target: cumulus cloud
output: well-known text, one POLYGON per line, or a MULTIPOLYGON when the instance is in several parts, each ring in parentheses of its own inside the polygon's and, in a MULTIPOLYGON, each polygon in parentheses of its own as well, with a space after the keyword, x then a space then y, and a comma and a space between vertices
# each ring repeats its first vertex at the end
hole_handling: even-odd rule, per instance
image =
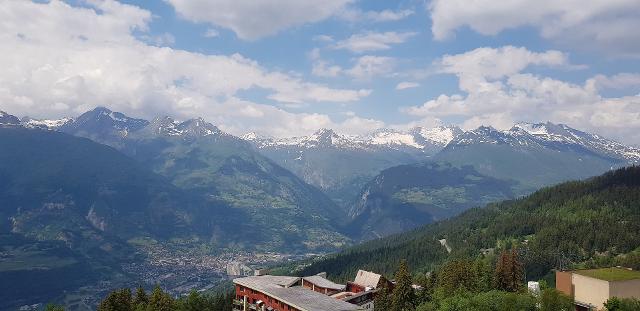
POLYGON ((368 55, 361 56, 353 59, 353 66, 350 68, 344 68, 323 59, 320 54, 320 49, 316 48, 309 53, 309 57, 312 62, 312 74, 321 77, 330 77, 347 76, 352 78, 355 80, 368 81, 376 77, 388 75, 392 73, 396 65, 396 59, 391 57, 387 57, 368 55))
POLYGON ((497 128, 505 129, 520 121, 537 122, 545 120, 569 125, 619 139, 640 144, 640 96, 628 96, 617 98, 606 98, 600 95, 598 85, 604 85, 615 80, 634 81, 636 75, 622 75, 610 77, 598 76, 588 80, 583 84, 575 84, 524 72, 528 66, 565 66, 569 64, 566 56, 554 51, 538 53, 518 48, 506 47, 498 49, 484 48, 457 55, 447 55, 437 62, 440 72, 454 74, 458 77, 460 90, 467 94, 441 95, 420 105, 402 109, 407 114, 421 118, 444 118, 451 117, 463 120, 462 127, 472 128, 482 125, 491 125, 497 128))
POLYGON ((331 121, 327 115, 291 113, 271 105, 250 103, 239 98, 238 92, 253 89, 265 89, 270 99, 285 103, 352 102, 369 95, 370 90, 335 89, 277 71, 271 71, 252 60, 239 55, 208 55, 152 45, 135 34, 147 32, 152 14, 146 10, 114 1, 89 1, 90 6, 76 7, 56 0, 46 3, 38 3, 27 1, 12 1, 5 3, 0 11, 0 66, 5 69, 0 73, 0 101, 2 109, 15 114, 47 117, 74 115, 100 105, 137 116, 152 117, 158 114, 169 114, 184 118, 200 115, 215 122, 223 128, 238 130, 260 124, 264 133, 300 133, 302 123, 312 126, 322 126, 331 121))
POLYGON ((359 9, 353 8, 347 8, 338 14, 340 18, 350 22, 389 22, 401 20, 406 18, 414 14, 414 11, 409 9, 393 11, 394 10, 372 11, 363 11, 359 9))
POLYGON ((432 32, 435 39, 442 40, 452 36, 456 29, 466 26, 484 35, 495 35, 506 29, 511 29, 522 26, 531 26, 537 29, 542 37, 556 40, 564 44, 573 44, 582 48, 595 47, 618 55, 640 57, 640 33, 629 29, 638 29, 640 22, 638 15, 640 4, 637 0, 594 0, 590 1, 572 0, 559 1, 551 0, 530 1, 526 0, 504 1, 482 0, 477 1, 455 0, 433 0, 429 6, 432 22, 432 32))
POLYGON ((436 71, 442 73, 448 73, 457 75, 460 80, 460 86, 463 91, 471 92, 480 89, 489 89, 497 86, 495 81, 519 72, 530 66, 562 66, 568 68, 575 67, 569 63, 567 55, 561 52, 552 50, 540 53, 533 52, 521 47, 506 46, 499 48, 478 48, 462 54, 452 55, 446 55, 435 62, 436 71))
POLYGON ((601 89, 625 89, 634 87, 635 88, 640 88, 640 74, 634 73, 620 73, 612 76, 598 75, 593 78, 591 82, 597 87, 601 89))
POLYGON ((395 89, 398 90, 402 90, 419 87, 420 85, 419 83, 413 82, 404 81, 397 84, 395 89))
POLYGON ((358 57, 353 67, 345 71, 346 74, 358 80, 369 80, 377 76, 382 76, 390 74, 393 70, 395 66, 396 60, 391 57, 375 56, 369 55, 358 57))
POLYGON ((410 38, 418 34, 415 32, 370 32, 355 34, 346 39, 336 42, 333 46, 334 49, 343 49, 348 50, 354 53, 362 53, 370 51, 388 50, 395 44, 400 44, 405 42, 410 38))
POLYGON ((256 0, 248 1, 226 0, 165 0, 173 6, 178 14, 189 21, 206 23, 233 30, 239 38, 246 40, 255 40, 267 36, 273 35, 287 28, 320 21, 330 17, 339 12, 354 0, 325 0, 321 1, 305 0, 256 0))

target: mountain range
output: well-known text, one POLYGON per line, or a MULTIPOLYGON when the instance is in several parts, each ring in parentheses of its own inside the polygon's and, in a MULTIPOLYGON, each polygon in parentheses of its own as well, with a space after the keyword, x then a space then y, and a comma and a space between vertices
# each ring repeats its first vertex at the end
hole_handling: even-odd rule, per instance
POLYGON ((340 205, 346 208, 354 201, 355 196, 367 182, 384 169, 398 165, 420 162, 435 154, 445 146, 449 141, 462 132, 458 127, 439 127, 433 129, 415 128, 408 132, 404 132, 387 129, 382 129, 365 136, 351 136, 338 134, 329 129, 322 129, 313 134, 308 136, 278 139, 261 137, 252 133, 242 136, 253 144, 259 151, 279 164, 295 173, 308 183, 320 188, 340 205))
POLYGON ((292 243, 285 236, 297 236, 296 240, 312 248, 335 247, 343 245, 351 238, 364 239, 400 232, 428 222, 452 216, 470 207, 497 200, 525 195, 543 187, 568 180, 585 178, 640 161, 640 150, 599 136, 574 129, 566 125, 549 123, 520 123, 505 131, 483 126, 469 131, 453 126, 442 126, 431 128, 416 127, 408 130, 380 129, 365 135, 343 135, 329 129, 322 129, 310 135, 286 138, 272 138, 250 133, 238 137, 225 132, 201 118, 179 121, 167 116, 158 117, 150 121, 132 117, 100 107, 76 117, 57 120, 38 120, 26 117, 21 120, 4 113, 5 119, 28 128, 48 129, 86 138, 115 148, 155 173, 167 178, 180 189, 196 192, 209 200, 247 212, 250 221, 270 229, 278 237, 264 245, 275 249, 292 243), (329 243, 318 242, 320 236, 329 236, 329 243), (448 181, 439 183, 429 182, 437 179, 448 181))
POLYGON ((0 277, 11 282, 0 282, 1 291, 29 300, 21 293, 32 287, 31 296, 46 299, 65 290, 102 279, 125 278, 121 264, 141 261, 150 256, 150 246, 181 254, 210 255, 225 250, 260 251, 293 253, 330 252, 358 241, 382 237, 454 216, 470 208, 502 200, 520 197, 543 187, 567 180, 584 178, 640 162, 640 150, 559 123, 517 124, 505 131, 484 127, 466 131, 454 126, 401 130, 383 129, 361 136, 343 135, 326 128, 308 136, 285 138, 270 138, 251 133, 240 137, 229 134, 201 118, 179 121, 167 116, 146 120, 99 107, 77 117, 54 120, 22 119, 0 111, 0 241, 0 277), (37 280, 40 285, 34 288, 31 280, 37 280))
POLYGON ((245 223, 270 233, 261 241, 254 241, 248 246, 269 250, 331 249, 342 246, 348 239, 339 232, 341 210, 324 193, 305 183, 296 176, 259 153, 246 141, 225 132, 199 118, 179 122, 168 116, 158 117, 150 121, 128 117, 104 108, 97 108, 58 128, 61 132, 91 139, 99 143, 112 146, 150 170, 169 179, 178 188, 194 193, 210 202, 226 205, 232 210, 245 212, 245 223))

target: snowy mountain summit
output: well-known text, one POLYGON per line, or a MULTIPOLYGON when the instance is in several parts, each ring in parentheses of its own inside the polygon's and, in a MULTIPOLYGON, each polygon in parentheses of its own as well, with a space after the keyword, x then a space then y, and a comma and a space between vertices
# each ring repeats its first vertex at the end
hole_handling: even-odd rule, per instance
POLYGON ((284 149, 290 149, 302 150, 320 148, 327 148, 374 151, 385 150, 404 151, 414 153, 434 154, 445 148, 455 148, 469 145, 482 144, 506 144, 515 147, 534 147, 554 149, 569 149, 597 154, 634 163, 640 162, 640 149, 628 146, 601 136, 577 130, 566 125, 547 122, 545 123, 519 123, 507 130, 499 130, 489 126, 481 126, 475 129, 465 131, 456 126, 442 126, 430 128, 422 127, 416 127, 406 131, 390 129, 380 129, 365 135, 346 135, 337 133, 330 129, 322 129, 310 135, 285 138, 273 138, 263 137, 255 133, 244 134, 242 138, 253 143, 259 149, 267 149, 271 150, 284 149))
POLYGON ((377 151, 378 150, 400 150, 416 152, 426 152, 431 153, 433 150, 442 148, 447 144, 456 136, 460 134, 462 130, 454 126, 449 126, 445 127, 427 128, 417 127, 407 131, 402 131, 391 129, 380 129, 365 135, 349 135, 339 134, 330 129, 321 129, 310 135, 285 138, 271 138, 259 136, 255 133, 247 133, 241 137, 255 144, 259 149, 288 148, 306 149, 321 148, 328 148, 377 151))

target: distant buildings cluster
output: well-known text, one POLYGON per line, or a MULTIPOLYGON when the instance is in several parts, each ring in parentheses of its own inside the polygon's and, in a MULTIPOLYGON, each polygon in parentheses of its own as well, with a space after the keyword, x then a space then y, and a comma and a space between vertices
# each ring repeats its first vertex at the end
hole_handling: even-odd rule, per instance
POLYGON ((392 283, 379 274, 362 270, 359 270, 353 281, 343 285, 335 283, 327 279, 325 273, 303 277, 263 275, 264 271, 258 271, 256 275, 234 279, 235 289, 234 311, 340 311, 373 310, 374 295, 381 286, 393 286, 392 283))

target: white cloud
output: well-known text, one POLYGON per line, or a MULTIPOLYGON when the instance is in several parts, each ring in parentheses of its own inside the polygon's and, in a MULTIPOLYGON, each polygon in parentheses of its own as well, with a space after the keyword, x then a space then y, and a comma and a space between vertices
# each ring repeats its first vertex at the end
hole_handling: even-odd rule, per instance
POLYGON ((597 75, 592 80, 595 86, 601 89, 626 89, 632 87, 640 88, 640 74, 634 73, 621 73, 613 76, 597 75))
POLYGON ((414 14, 414 10, 402 10, 398 11, 385 10, 378 12, 366 12, 365 14, 368 19, 378 22, 396 21, 401 20, 405 18, 414 14))
POLYGON ((316 76, 325 77, 336 77, 342 74, 344 70, 340 66, 334 65, 322 59, 320 53, 320 49, 316 48, 309 53, 309 57, 312 62, 312 74, 316 76))
POLYGON ((213 28, 210 28, 206 30, 204 34, 204 37, 209 38, 214 38, 219 36, 220 35, 219 31, 213 28))
POLYGON ((342 10, 346 4, 353 2, 353 0, 327 0, 321 1, 305 0, 256 0, 248 1, 226 0, 165 0, 173 6, 179 15, 191 21, 206 23, 229 29, 235 32, 239 38, 246 40, 255 40, 266 36, 273 35, 285 29, 309 23, 317 22, 328 18, 342 10))
POLYGON ((413 82, 404 81, 397 84, 395 89, 398 90, 402 90, 419 87, 420 85, 419 83, 413 82))
POLYGON ((175 42, 175 38, 172 34, 168 33, 165 33, 161 34, 152 36, 146 35, 141 36, 141 39, 146 42, 152 45, 159 46, 170 46, 174 44, 175 42))
POLYGON ((505 1, 483 0, 474 1, 458 0, 434 0, 429 7, 432 21, 432 32, 435 39, 442 40, 452 36, 456 29, 466 26, 484 35, 495 35, 506 29, 511 29, 522 26, 531 26, 539 30, 542 37, 556 40, 564 44, 571 44, 583 48, 593 47, 624 56, 640 56, 640 32, 629 30, 640 28, 640 20, 638 16, 640 4, 637 0, 593 0, 589 1, 575 0, 545 0, 535 1, 521 0, 505 1))
POLYGON ((387 57, 368 55, 361 56, 354 59, 354 65, 350 68, 344 68, 323 59, 320 54, 320 49, 316 48, 309 53, 309 57, 312 62, 312 74, 321 77, 336 77, 345 75, 357 80, 368 81, 375 77, 387 75, 391 73, 395 67, 396 63, 395 59, 391 57, 387 57))
POLYGON ((480 89, 489 89, 499 86, 494 81, 499 80, 505 77, 519 72, 530 66, 561 66, 567 68, 575 67, 569 63, 567 55, 561 52, 552 50, 540 53, 533 52, 521 47, 506 46, 499 48, 478 48, 462 54, 452 55, 445 55, 439 60, 435 62, 436 70, 441 73, 448 73, 457 75, 460 80, 460 86, 463 91, 471 92, 480 89))
POLYGON ((324 77, 337 77, 343 73, 343 68, 337 65, 333 65, 323 60, 315 60, 312 65, 312 74, 317 76, 324 77))
POLYGON ((395 11, 391 10, 375 11, 363 11, 359 9, 355 8, 347 8, 338 14, 340 18, 350 22, 387 22, 398 21, 406 18, 416 13, 412 10, 399 10, 395 11))
POLYGON ((605 81, 623 80, 630 81, 631 75, 608 77, 599 76, 588 80, 582 85, 567 82, 523 72, 527 67, 532 65, 567 66, 569 60, 553 51, 538 53, 507 47, 498 49, 483 48, 462 54, 443 57, 438 63, 441 72, 455 74, 459 79, 459 88, 467 94, 441 95, 420 105, 402 109, 407 114, 422 118, 451 118, 462 119, 462 127, 471 128, 481 125, 491 125, 497 128, 505 129, 520 121, 538 122, 546 120, 569 125, 629 142, 640 143, 640 97, 632 96, 617 98, 605 98, 599 94, 597 86, 605 81))
POLYGON ((315 41, 322 42, 332 42, 334 41, 333 37, 332 37, 328 35, 317 35, 313 37, 314 42, 315 41))
POLYGON ((355 53, 361 53, 371 51, 385 50, 390 49, 393 44, 400 44, 405 42, 410 38, 416 35, 416 32, 405 32, 401 33, 395 32, 386 32, 382 33, 378 32, 367 32, 365 33, 355 34, 344 40, 337 42, 333 46, 334 49, 345 49, 355 53))
POLYGON ((393 71, 396 61, 393 57, 386 57, 369 55, 365 55, 358 58, 355 63, 353 67, 345 71, 346 74, 358 80, 369 80, 377 76, 381 76, 389 74, 393 71))
POLYGON ((307 82, 298 77, 265 68, 256 62, 239 55, 208 55, 151 45, 136 37, 133 33, 146 32, 152 13, 137 7, 113 1, 88 2, 95 7, 75 7, 60 1, 37 3, 26 1, 11 1, 3 4, 0 14, 0 66, 5 69, 0 73, 0 101, 2 109, 20 116, 51 117, 74 115, 100 105, 137 116, 152 117, 161 114, 170 114, 180 118, 202 116, 215 122, 223 128, 238 130, 262 126, 261 130, 267 134, 287 132, 298 133, 304 129, 300 124, 321 125, 332 120, 327 116, 319 114, 290 113, 272 105, 251 103, 238 98, 239 92, 256 88, 266 90, 270 99, 287 103, 352 102, 369 95, 370 90, 335 89, 319 84, 307 82))

